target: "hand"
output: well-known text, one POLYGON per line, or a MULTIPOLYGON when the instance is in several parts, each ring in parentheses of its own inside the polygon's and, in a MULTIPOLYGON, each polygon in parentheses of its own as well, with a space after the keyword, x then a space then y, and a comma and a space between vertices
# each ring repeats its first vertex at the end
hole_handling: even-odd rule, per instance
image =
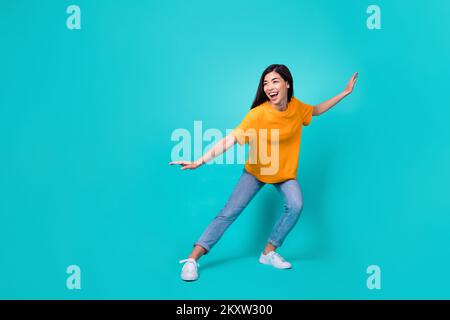
POLYGON ((174 161, 169 163, 171 165, 175 165, 177 164, 182 166, 181 169, 182 170, 190 169, 192 170, 198 168, 201 164, 197 162, 185 161, 174 161))
POLYGON ((358 76, 358 72, 357 72, 355 73, 354 73, 347 85, 345 89, 344 88, 344 93, 347 95, 351 93, 352 92, 358 76))

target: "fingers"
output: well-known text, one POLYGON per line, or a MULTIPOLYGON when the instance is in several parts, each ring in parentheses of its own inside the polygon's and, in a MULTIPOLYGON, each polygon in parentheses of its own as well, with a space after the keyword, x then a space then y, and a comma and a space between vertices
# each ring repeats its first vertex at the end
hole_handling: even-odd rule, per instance
POLYGON ((357 72, 353 74, 352 78, 351 78, 349 83, 352 89, 353 89, 354 86, 356 82, 356 80, 358 76, 358 72, 357 72))
POLYGON ((170 165, 181 165, 182 167, 180 168, 181 170, 192 169, 192 165, 191 162, 187 161, 172 161, 174 162, 169 162, 170 165))
POLYGON ((183 166, 179 169, 183 170, 190 169, 194 169, 198 166, 193 162, 189 161, 173 161, 168 163, 171 165, 175 165, 177 164, 183 166))
POLYGON ((168 163, 170 164, 168 165, 178 165, 176 164, 180 165, 184 165, 188 162, 186 161, 173 161, 168 163))

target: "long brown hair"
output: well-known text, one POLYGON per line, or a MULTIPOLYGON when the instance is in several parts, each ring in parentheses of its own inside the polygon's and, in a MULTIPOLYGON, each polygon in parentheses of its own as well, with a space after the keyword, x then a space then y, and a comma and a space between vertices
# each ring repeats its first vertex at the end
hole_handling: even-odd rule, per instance
POLYGON ((293 79, 291 73, 288 68, 284 65, 280 64, 272 64, 265 69, 261 76, 258 87, 251 109, 256 107, 269 100, 267 96, 264 91, 264 77, 269 73, 273 71, 279 73, 282 78, 290 84, 290 86, 288 89, 288 101, 289 103, 293 95, 293 79))

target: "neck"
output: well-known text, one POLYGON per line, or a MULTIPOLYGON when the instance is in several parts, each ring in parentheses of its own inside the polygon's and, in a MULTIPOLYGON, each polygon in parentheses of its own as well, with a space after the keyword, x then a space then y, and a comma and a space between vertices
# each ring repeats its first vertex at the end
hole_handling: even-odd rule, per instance
POLYGON ((285 111, 287 108, 287 98, 284 99, 277 104, 273 104, 270 100, 269 102, 271 105, 279 111, 285 111))

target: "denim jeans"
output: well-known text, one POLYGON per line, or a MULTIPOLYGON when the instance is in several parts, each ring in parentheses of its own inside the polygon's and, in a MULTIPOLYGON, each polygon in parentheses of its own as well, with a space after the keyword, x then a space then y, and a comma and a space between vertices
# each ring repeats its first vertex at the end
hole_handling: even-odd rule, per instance
MULTIPOLYGON (((199 245, 206 249, 206 255, 218 241, 226 230, 237 218, 257 193, 266 183, 259 181, 244 169, 239 180, 226 204, 208 226, 199 239, 194 245, 199 245)), ((278 220, 272 230, 267 242, 277 247, 282 245, 286 237, 296 224, 303 208, 303 203, 301 190, 297 180, 292 179, 273 184, 278 191, 282 194, 284 201, 284 212, 278 220)))

